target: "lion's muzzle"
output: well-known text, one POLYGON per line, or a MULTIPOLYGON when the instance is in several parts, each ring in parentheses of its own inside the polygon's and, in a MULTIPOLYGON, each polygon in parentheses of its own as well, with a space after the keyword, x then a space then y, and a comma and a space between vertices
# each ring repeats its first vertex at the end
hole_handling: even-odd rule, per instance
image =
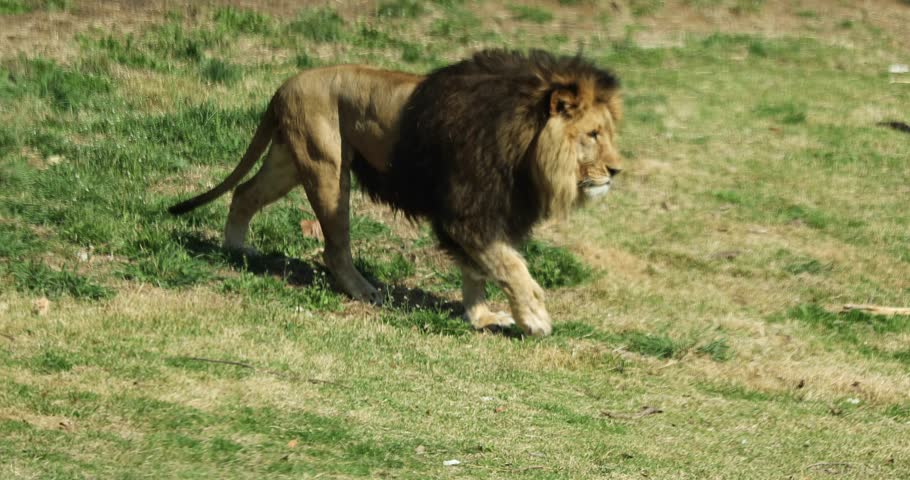
POLYGON ((586 179, 579 183, 579 187, 586 197, 590 199, 596 198, 604 195, 609 192, 611 184, 611 179, 608 177, 594 179, 592 178, 586 179))

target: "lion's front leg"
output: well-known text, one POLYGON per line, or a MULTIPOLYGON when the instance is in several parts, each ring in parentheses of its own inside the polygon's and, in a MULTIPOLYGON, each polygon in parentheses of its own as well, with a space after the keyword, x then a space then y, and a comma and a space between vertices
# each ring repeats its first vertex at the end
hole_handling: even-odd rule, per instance
MULTIPOLYGON (((498 282, 503 289, 509 300, 513 318, 522 330, 529 335, 540 336, 550 335, 552 328, 550 318, 545 308, 543 290, 531 276, 521 255, 511 246, 503 242, 496 242, 482 250, 469 253, 486 272, 492 278, 498 282)), ((481 282, 481 291, 483 287, 481 282)))
POLYGON ((466 320, 477 330, 502 328, 503 329, 511 327, 515 322, 511 315, 505 312, 492 312, 485 303, 486 297, 484 286, 485 277, 468 266, 461 265, 463 302, 466 320))

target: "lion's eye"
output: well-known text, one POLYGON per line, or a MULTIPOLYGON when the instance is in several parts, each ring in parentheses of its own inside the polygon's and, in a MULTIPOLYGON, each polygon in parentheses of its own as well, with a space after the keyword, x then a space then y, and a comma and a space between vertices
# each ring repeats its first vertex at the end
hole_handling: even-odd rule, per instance
POLYGON ((599 133, 597 130, 594 130, 590 132, 589 131, 588 136, 591 138, 595 140, 597 140, 599 133))

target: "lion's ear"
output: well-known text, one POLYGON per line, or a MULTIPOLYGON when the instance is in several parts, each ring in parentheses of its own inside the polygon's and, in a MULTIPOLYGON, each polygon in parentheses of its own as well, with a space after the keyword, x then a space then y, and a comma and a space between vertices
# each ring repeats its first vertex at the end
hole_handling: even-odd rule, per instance
POLYGON ((569 87, 560 87, 553 90, 550 95, 550 116, 563 115, 571 117, 578 106, 577 89, 569 87))

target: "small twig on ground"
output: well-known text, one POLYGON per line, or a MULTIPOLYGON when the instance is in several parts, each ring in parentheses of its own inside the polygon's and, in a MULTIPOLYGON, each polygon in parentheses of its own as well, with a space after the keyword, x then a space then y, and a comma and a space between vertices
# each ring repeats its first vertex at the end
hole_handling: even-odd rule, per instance
POLYGON ((817 468, 842 467, 842 470, 848 470, 856 465, 852 463, 842 462, 819 462, 817 463, 806 466, 803 470, 807 470, 817 468))
POLYGON ((14 336, 3 333, 0 333, 0 337, 1 336, 11 341, 15 341, 15 337, 14 336))
POLYGON ((657 368, 657 370, 660 370, 671 367, 679 363, 677 360, 670 359, 666 364, 665 364, 657 368))
POLYGON ((510 462, 500 466, 480 465, 476 465, 468 463, 461 463, 459 467, 496 471, 496 472, 512 474, 519 473, 523 473, 535 470, 551 471, 553 468, 541 465, 535 465, 519 468, 515 468, 510 462))
MULTIPOLYGON (((294 380, 301 379, 296 375, 266 368, 260 368, 250 364, 236 361, 212 359, 200 357, 177 357, 186 360, 218 364, 230 365, 253 370, 265 372, 276 376, 294 380)), ((313 378, 306 378, 305 381, 312 384, 321 384, 338 385, 337 383, 325 380, 313 378)))
POLYGON ((540 465, 533 465, 535 466, 531 466, 525 467, 520 469, 519 472, 525 472, 533 470, 548 470, 548 468, 544 466, 540 465))
POLYGON ((662 413, 664 412, 661 409, 653 407, 648 406, 644 406, 640 411, 632 414, 622 413, 617 413, 606 411, 601 412, 601 415, 605 416, 609 418, 620 419, 634 419, 641 418, 647 416, 662 413))
POLYGON ((904 122, 898 121, 884 121, 879 123, 876 125, 887 127, 905 133, 910 133, 910 125, 904 122))
POLYGON ((853 311, 858 311, 871 314, 880 315, 910 315, 910 308, 898 307, 891 307, 874 305, 854 304, 846 304, 841 308, 840 312, 845 313, 853 311))

